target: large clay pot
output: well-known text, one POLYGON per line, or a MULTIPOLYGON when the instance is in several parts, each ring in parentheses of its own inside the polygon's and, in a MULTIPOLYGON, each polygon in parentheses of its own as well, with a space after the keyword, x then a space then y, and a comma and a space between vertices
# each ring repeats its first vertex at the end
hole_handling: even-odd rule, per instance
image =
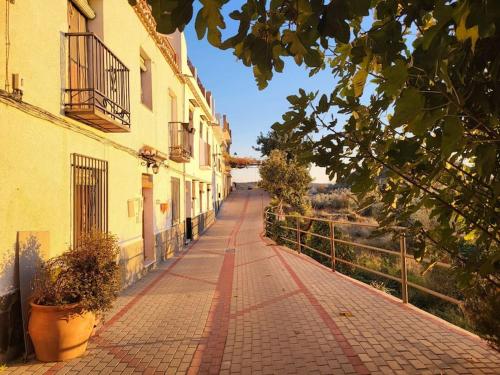
POLYGON ((81 356, 85 353, 89 339, 94 327, 95 319, 95 315, 90 312, 83 312, 81 308, 76 304, 57 306, 44 306, 31 303, 31 313, 29 321, 28 330, 35 349, 37 359, 44 362, 64 361, 81 356))

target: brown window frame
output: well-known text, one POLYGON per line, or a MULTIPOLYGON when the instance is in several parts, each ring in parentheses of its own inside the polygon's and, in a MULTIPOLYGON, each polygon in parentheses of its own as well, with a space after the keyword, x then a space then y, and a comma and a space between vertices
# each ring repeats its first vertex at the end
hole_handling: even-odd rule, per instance
POLYGON ((108 234, 108 162, 104 160, 94 158, 79 154, 73 153, 71 156, 71 179, 73 211, 73 220, 72 224, 73 236, 73 245, 77 246, 82 236, 96 230, 108 234))

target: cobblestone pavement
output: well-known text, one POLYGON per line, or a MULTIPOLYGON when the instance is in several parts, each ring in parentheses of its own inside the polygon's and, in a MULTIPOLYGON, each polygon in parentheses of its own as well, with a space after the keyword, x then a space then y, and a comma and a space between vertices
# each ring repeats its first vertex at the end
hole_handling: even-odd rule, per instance
POLYGON ((307 257, 275 245, 261 236, 264 198, 259 190, 235 192, 225 203, 216 223, 202 237, 180 256, 163 264, 121 295, 114 309, 92 339, 87 356, 64 363, 20 363, 8 367, 4 373, 67 374, 172 374, 176 373, 203 374, 500 374, 500 355, 474 336, 410 306, 405 306, 398 300, 330 270, 307 257))

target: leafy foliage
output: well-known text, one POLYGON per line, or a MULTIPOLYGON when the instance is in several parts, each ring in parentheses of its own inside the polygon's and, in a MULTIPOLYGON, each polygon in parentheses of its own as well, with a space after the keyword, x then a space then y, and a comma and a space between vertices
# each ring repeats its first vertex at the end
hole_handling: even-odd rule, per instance
POLYGON ((279 132, 272 129, 266 134, 260 133, 256 141, 257 146, 253 147, 255 150, 260 152, 263 157, 268 157, 273 150, 279 150, 284 152, 287 160, 294 160, 302 164, 309 164, 310 150, 312 143, 311 141, 306 141, 302 138, 300 138, 291 132, 284 131, 281 128, 279 132))
MULTIPOLYGON (((491 286, 466 295, 477 305, 476 297, 488 305, 499 298, 500 275, 500 120, 500 0, 245 0, 241 8, 230 13, 230 19, 239 26, 236 34, 223 39, 225 24, 223 8, 232 3, 227 0, 198 0, 201 5, 195 24, 199 37, 206 35, 211 44, 222 49, 230 49, 247 66, 252 66, 259 87, 264 88, 275 72, 282 72, 286 60, 305 65, 312 75, 323 69, 330 69, 335 78, 331 93, 307 93, 301 89, 298 94, 289 96, 290 111, 283 115, 283 121, 273 126, 276 135, 285 134, 296 144, 297 139, 303 139, 308 161, 326 167, 329 175, 349 184, 361 204, 369 204, 370 194, 377 190, 382 197, 381 222, 385 226, 406 224, 409 217, 424 206, 438 224, 429 229, 417 222, 409 228, 417 256, 437 259, 444 256, 452 258, 463 291, 473 291, 484 282, 491 286), (311 141, 317 132, 323 136, 311 141), (340 114, 341 124, 333 114, 340 114)), ((149 0, 160 31, 165 33, 183 29, 192 17, 194 0, 149 0)), ((471 314, 482 334, 491 339, 494 334, 477 314, 471 314)))
POLYGON ((53 258, 42 264, 36 280, 33 300, 36 304, 54 306, 78 303, 83 310, 98 313, 108 310, 117 296, 120 289, 120 276, 117 261, 119 250, 115 236, 98 232, 94 232, 83 236, 78 246, 65 252, 60 256, 53 258))
POLYGON ((312 180, 309 174, 307 167, 296 162, 287 160, 284 151, 272 150, 270 154, 269 158, 262 162, 259 171, 262 180, 258 183, 261 187, 270 193, 272 197, 276 199, 279 212, 282 212, 285 207, 292 211, 296 211, 301 213, 305 213, 309 207, 307 196, 309 185, 312 180))

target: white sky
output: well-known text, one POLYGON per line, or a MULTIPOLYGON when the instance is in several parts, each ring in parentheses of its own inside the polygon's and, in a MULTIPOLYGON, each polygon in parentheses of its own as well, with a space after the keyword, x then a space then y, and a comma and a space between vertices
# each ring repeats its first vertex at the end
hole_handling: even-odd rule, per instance
MULTIPOLYGON (((233 182, 240 183, 255 182, 260 180, 259 172, 257 167, 251 167, 249 168, 237 169, 235 168, 231 170, 232 180, 233 182)), ((315 183, 326 183, 330 182, 326 174, 324 169, 316 166, 312 166, 310 173, 313 178, 315 183)))

